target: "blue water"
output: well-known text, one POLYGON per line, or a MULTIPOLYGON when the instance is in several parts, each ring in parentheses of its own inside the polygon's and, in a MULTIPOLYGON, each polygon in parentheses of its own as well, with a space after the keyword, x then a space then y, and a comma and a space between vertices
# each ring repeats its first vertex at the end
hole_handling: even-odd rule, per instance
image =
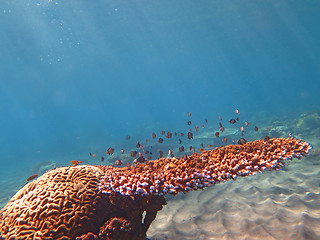
POLYGON ((320 88, 320 27, 320 1, 195 1, 191 0, 177 1, 100 1, 65 1, 31 0, 17 1, 1 0, 0 5, 0 114, 0 148, 1 178, 15 175, 17 170, 28 172, 35 163, 51 159, 65 163, 73 159, 86 159, 89 152, 103 152, 109 147, 129 147, 125 139, 127 135, 132 136, 132 141, 150 138, 152 132, 186 129, 187 113, 192 111, 192 121, 200 123, 206 118, 211 125, 218 125, 218 116, 233 117, 235 108, 248 118, 261 111, 267 112, 266 118, 273 114, 319 109, 318 93, 320 88))

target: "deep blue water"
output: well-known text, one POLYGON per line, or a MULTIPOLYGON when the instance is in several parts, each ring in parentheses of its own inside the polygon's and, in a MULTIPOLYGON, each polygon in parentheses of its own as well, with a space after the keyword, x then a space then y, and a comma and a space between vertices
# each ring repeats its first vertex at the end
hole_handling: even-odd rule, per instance
POLYGON ((149 138, 151 133, 186 128, 187 113, 192 112, 192 120, 199 123, 205 119, 216 126, 219 115, 230 117, 237 108, 248 118, 258 112, 264 111, 270 114, 319 109, 320 71, 320 27, 320 1, 188 1, 100 1, 63 1, 27 0, 23 1, 1 0, 0 5, 0 114, 0 150, 1 176, 14 174, 16 169, 27 169, 35 163, 50 159, 58 161, 86 158, 89 152, 103 152, 108 146, 126 146, 125 136, 130 135, 135 140, 149 138))

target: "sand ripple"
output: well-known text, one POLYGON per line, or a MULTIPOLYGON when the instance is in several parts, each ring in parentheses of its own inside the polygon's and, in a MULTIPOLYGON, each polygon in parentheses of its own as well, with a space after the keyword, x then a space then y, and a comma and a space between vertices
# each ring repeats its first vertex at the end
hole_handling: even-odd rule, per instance
POLYGON ((300 160, 296 159, 288 164, 285 169, 275 172, 268 171, 251 177, 247 177, 208 188, 202 191, 191 192, 187 194, 180 194, 174 198, 168 200, 168 205, 160 212, 148 231, 148 238, 153 240, 172 239, 273 239, 281 240, 294 239, 320 239, 320 159, 310 157, 300 160))

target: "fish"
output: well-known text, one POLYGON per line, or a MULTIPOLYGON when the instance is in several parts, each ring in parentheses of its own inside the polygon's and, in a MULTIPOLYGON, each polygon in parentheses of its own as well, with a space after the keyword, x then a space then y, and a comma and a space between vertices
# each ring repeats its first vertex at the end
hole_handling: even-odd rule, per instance
POLYGON ((202 128, 205 128, 205 125, 202 125, 202 128))
POLYGON ((245 126, 249 126, 250 123, 247 121, 245 121, 245 126))
POLYGON ((121 166, 123 164, 121 160, 116 160, 115 163, 116 166, 121 166))
POLYGON ((239 121, 239 117, 237 117, 236 120, 239 121))
POLYGON ((223 132, 225 128, 224 127, 220 127, 220 131, 223 132))
POLYGON ((204 147, 203 143, 199 144, 202 146, 200 147, 204 147))
POLYGON ((126 137, 126 140, 130 140, 131 138, 128 134, 126 137))
POLYGON ((222 118, 219 114, 219 118, 222 122, 222 118))
POLYGON ((130 162, 127 162, 126 166, 127 168, 131 168, 131 166, 130 162))
POLYGON ((188 125, 190 126, 192 123, 191 121, 188 121, 187 124, 188 125))
POLYGON ((180 134, 182 138, 184 135, 184 133, 183 133, 180 134))
POLYGON ((82 161, 71 160, 73 161, 70 162, 74 165, 72 166, 76 166, 80 163, 82 163, 82 161))
POLYGON ((191 145, 189 148, 190 152, 193 148, 191 145))
POLYGON ((27 178, 26 182, 32 181, 33 180, 38 177, 38 174, 35 174, 27 178))
POLYGON ((258 127, 256 125, 254 128, 254 131, 258 131, 258 127))
POLYGON ((165 131, 162 131, 161 134, 164 135, 165 133, 165 131))
POLYGON ((180 140, 179 138, 179 144, 183 143, 182 142, 181 138, 180 140))
POLYGON ((247 141, 245 138, 239 138, 241 139, 237 140, 237 143, 241 145, 245 144, 247 141))
POLYGON ((140 156, 135 160, 139 163, 143 163, 147 161, 146 158, 141 155, 142 156, 140 156))
POLYGON ((208 122, 206 118, 205 121, 206 124, 208 122))
POLYGON ((168 132, 166 136, 166 138, 171 138, 172 137, 172 133, 170 132, 168 132))
POLYGON ((158 141, 159 143, 163 143, 163 139, 161 138, 159 138, 158 141))
POLYGON ((92 155, 95 159, 95 154, 93 154, 92 155))
POLYGON ((168 152, 168 153, 172 159, 174 156, 174 154, 172 150, 170 148, 168 152))
POLYGON ((148 142, 148 139, 144 140, 147 142, 148 142))
POLYGON ((202 148, 199 149, 200 153, 201 152, 205 150, 202 148))
POLYGON ((156 134, 154 133, 152 133, 152 138, 155 139, 156 138, 156 134))
POLYGON ((163 151, 161 150, 159 150, 159 158, 162 158, 163 156, 163 151))
POLYGON ((211 149, 212 145, 211 144, 208 145, 211 149))
POLYGON ((89 155, 92 156, 92 154, 93 153, 89 152, 89 155))
POLYGON ((235 119, 231 119, 229 122, 232 124, 236 123, 236 120, 235 119))
POLYGON ((147 150, 143 153, 148 154, 149 154, 149 151, 147 150))
POLYGON ((242 132, 244 132, 244 127, 242 125, 240 128, 241 133, 242 132))
POLYGON ((174 135, 177 136, 177 132, 174 132, 174 135))
POLYGON ((193 139, 193 133, 192 132, 188 132, 188 137, 186 138, 190 139, 193 139))
POLYGON ((195 130, 196 131, 200 130, 199 129, 198 125, 196 125, 195 130))
POLYGON ((216 132, 215 135, 217 137, 219 137, 220 133, 218 132, 216 132))
POLYGON ((182 147, 179 147, 179 151, 182 152, 184 152, 184 146, 180 146, 182 147))
POLYGON ((148 156, 147 160, 151 160, 151 156, 148 156))
POLYGON ((112 155, 114 152, 114 148, 110 147, 110 149, 109 147, 106 153, 108 155, 112 155))
POLYGON ((190 111, 188 114, 189 118, 191 115, 190 111))
POLYGON ((222 140, 223 142, 227 142, 227 138, 225 136, 222 140))
POLYGON ((123 149, 121 149, 121 154, 123 154, 125 150, 123 149))
POLYGON ((182 159, 186 160, 187 159, 187 155, 185 154, 183 154, 182 159))
POLYGON ((219 124, 220 128, 223 127, 222 123, 220 121, 219 124))
POLYGON ((141 146, 139 141, 137 141, 136 149, 137 148, 139 148, 141 146))
POLYGON ((137 153, 137 151, 131 151, 130 154, 131 157, 135 157, 137 153))
POLYGON ((103 162, 104 161, 104 157, 101 157, 101 161, 103 162))
POLYGON ((266 141, 270 140, 270 137, 268 136, 266 136, 264 140, 266 141))
POLYGON ((240 113, 238 109, 236 109, 235 112, 237 114, 239 114, 240 113))

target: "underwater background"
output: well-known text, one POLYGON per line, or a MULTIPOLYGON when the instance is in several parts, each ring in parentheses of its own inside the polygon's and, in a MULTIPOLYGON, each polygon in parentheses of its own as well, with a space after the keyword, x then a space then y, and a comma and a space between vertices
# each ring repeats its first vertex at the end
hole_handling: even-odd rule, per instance
MULTIPOLYGON (((319 175, 320 171, 320 103, 319 99, 320 83, 320 1, 224 1, 212 0, 190 1, 110 1, 70 1, 34 0, 16 1, 2 0, 0 4, 0 136, 0 207, 4 206, 32 174, 41 174, 54 167, 71 165, 70 160, 81 161, 85 164, 114 164, 115 159, 132 162, 133 157, 119 154, 122 148, 126 153, 135 149, 136 141, 166 152, 169 148, 176 152, 179 146, 177 138, 165 139, 163 145, 150 137, 153 132, 160 136, 161 131, 186 132, 190 129, 186 122, 191 119, 193 128, 199 124, 200 130, 190 142, 184 136, 185 148, 192 144, 197 152, 201 143, 217 146, 231 144, 241 138, 240 123, 232 125, 227 121, 236 117, 235 110, 240 110, 239 119, 250 123, 243 136, 249 141, 265 137, 286 137, 291 134, 311 143, 314 148, 310 157, 292 161, 286 170, 261 174, 170 199, 165 209, 161 211, 149 231, 148 238, 153 239, 253 239, 260 236, 268 239, 320 239, 319 175), (220 115, 227 130, 219 139, 210 137, 219 129, 220 115), (104 153, 110 147, 115 149, 114 155, 108 159, 104 153), (254 211, 256 215, 245 220, 245 215, 250 211, 254 211), (236 232, 232 221, 243 223, 236 232), (211 219, 222 219, 219 224, 211 219), (225 135, 227 142, 220 141, 225 135), (259 131, 254 131, 255 126, 259 126, 259 131), (230 220, 227 213, 236 219, 230 220), (104 163, 99 159, 105 155, 104 163), (267 213, 263 209, 274 209, 267 213), (89 153, 96 154, 95 159, 89 153)), ((154 151, 152 159, 159 158, 154 151)))

